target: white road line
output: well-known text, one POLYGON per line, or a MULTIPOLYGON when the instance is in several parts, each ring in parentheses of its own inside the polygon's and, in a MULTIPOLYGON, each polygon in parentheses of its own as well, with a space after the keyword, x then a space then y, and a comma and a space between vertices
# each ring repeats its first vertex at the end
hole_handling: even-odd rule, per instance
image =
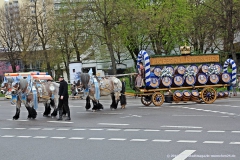
POLYGON ((48 137, 46 136, 36 136, 34 137, 33 138, 43 139, 48 137))
POLYGON ((227 114, 227 112, 218 112, 222 114, 227 114))
POLYGON ((235 107, 236 108, 240 107, 240 106, 232 106, 230 107, 235 107))
POLYGON ((51 137, 49 138, 56 139, 65 139, 67 137, 51 137))
POLYGON ((211 112, 213 110, 202 110, 206 112, 211 112))
POLYGON ((12 128, 2 128, 0 129, 7 130, 14 129, 12 128))
POLYGON ((210 130, 206 132, 213 133, 222 133, 226 131, 216 130, 210 130))
POLYGON ((14 136, 16 135, 5 135, 0 137, 7 138, 16 137, 14 136))
POLYGON ((104 140, 106 138, 88 138, 88 140, 104 140))
POLYGON ((55 130, 59 130, 66 131, 64 130, 69 130, 71 129, 64 128, 60 128, 55 130))
POLYGON ((29 130, 40 130, 42 128, 29 128, 29 130))
POLYGON ((192 132, 190 133, 197 132, 202 132, 202 130, 185 130, 185 132, 192 132))
POLYGON ((120 131, 122 129, 107 129, 107 131, 120 131))
POLYGON ((102 131, 104 129, 88 129, 91 131, 102 131))
POLYGON ((197 108, 189 108, 187 109, 195 110, 197 108))
POLYGON ((217 113, 221 111, 219 111, 212 111, 210 112, 217 113))
POLYGON ((127 139, 123 138, 111 138, 107 140, 114 141, 125 141, 127 139))
POLYGON ((75 140, 81 140, 85 138, 83 137, 72 137, 68 139, 75 140))
POLYGON ((204 109, 197 109, 195 110, 201 111, 204 109))
POLYGON ((149 139, 132 139, 129 141, 133 141, 144 142, 148 140, 149 139))
POLYGON ((150 132, 157 132, 161 130, 151 130, 147 129, 143 131, 150 132))
POLYGON ((18 120, 8 119, 6 120, 13 121, 20 121, 25 122, 30 120, 18 120))
POLYGON ((184 160, 188 157, 197 150, 186 150, 184 151, 174 158, 171 160, 184 160))
POLYGON ((240 142, 231 142, 228 144, 240 144, 240 142))
POLYGON ((46 122, 55 123, 63 123, 68 124, 73 123, 75 122, 62 121, 48 121, 46 122))
POLYGON ((172 126, 164 125, 160 127, 173 128, 201 128, 203 127, 193 126, 172 126))
POLYGON ((205 141, 202 143, 207 143, 218 144, 222 144, 224 142, 222 141, 205 141))
POLYGON ((165 140, 159 139, 155 139, 151 141, 156 142, 170 142, 172 140, 165 140))
POLYGON ((29 138, 33 136, 31 136, 16 136, 19 138, 29 138))
POLYGON ((75 130, 80 131, 85 131, 87 129, 76 128, 71 130, 75 130))
POLYGON ((185 143, 196 143, 198 141, 194 140, 179 140, 176 142, 185 143))
POLYGON ((139 131, 141 129, 126 129, 123 131, 139 131))
POLYGON ((27 128, 25 128, 13 128, 17 130, 23 130, 27 128))
POLYGON ((232 133, 240 133, 240 131, 232 131, 232 133))
POLYGON ((130 124, 123 124, 111 123, 97 123, 100 125, 113 125, 126 126, 130 124))
POLYGON ((166 132, 179 132, 181 130, 163 130, 166 132))
POLYGON ((41 130, 54 130, 56 128, 44 128, 41 130))

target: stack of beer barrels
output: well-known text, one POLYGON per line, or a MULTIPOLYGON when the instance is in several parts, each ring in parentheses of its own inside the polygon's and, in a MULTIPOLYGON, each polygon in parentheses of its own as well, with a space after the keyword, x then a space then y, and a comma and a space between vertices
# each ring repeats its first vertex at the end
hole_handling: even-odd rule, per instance
MULTIPOLYGON (((175 88, 179 87, 179 90, 175 90, 173 94, 173 100, 176 101, 195 101, 199 100, 199 95, 200 93, 196 90, 185 90, 181 89, 181 87, 192 86, 211 85, 220 84, 229 84, 231 81, 231 75, 228 73, 223 73, 222 70, 222 66, 219 64, 203 64, 196 66, 198 65, 188 65, 166 66, 162 67, 158 66, 154 67, 150 70, 152 71, 150 75, 151 79, 150 87, 153 88, 175 88)), ((228 92, 219 92, 218 95, 219 98, 228 97, 228 92)))

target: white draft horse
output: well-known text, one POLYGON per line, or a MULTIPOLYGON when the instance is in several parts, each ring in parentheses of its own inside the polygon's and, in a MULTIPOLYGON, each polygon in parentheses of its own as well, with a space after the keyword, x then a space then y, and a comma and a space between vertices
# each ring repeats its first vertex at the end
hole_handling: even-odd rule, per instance
POLYGON ((120 97, 122 88, 122 83, 118 78, 114 77, 104 78, 98 79, 93 76, 91 71, 90 69, 89 73, 81 73, 80 77, 80 81, 82 86, 87 94, 86 101, 86 107, 85 105, 86 110, 89 110, 91 107, 90 100, 92 100, 93 106, 92 110, 94 111, 103 109, 103 107, 101 103, 99 103, 100 96, 104 96, 111 95, 112 100, 112 104, 110 105, 110 109, 117 109, 118 103, 120 101, 120 97))

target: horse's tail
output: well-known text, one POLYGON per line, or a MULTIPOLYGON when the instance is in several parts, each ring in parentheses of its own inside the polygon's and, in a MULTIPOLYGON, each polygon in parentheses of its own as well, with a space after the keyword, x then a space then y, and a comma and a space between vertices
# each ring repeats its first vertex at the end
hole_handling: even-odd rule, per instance
POLYGON ((87 89, 85 88, 88 88, 88 84, 90 79, 90 75, 87 73, 82 73, 80 76, 83 87, 83 88, 87 89))

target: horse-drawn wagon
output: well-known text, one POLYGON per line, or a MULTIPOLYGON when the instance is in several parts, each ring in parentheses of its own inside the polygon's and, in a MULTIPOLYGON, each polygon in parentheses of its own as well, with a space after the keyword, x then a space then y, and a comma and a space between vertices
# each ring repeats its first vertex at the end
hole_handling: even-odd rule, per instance
POLYGON ((190 55, 190 50, 183 52, 188 54, 186 55, 171 56, 157 57, 149 57, 146 51, 140 51, 138 58, 137 65, 139 70, 139 62, 144 64, 145 75, 144 79, 145 81, 144 87, 137 88, 138 92, 134 96, 141 97, 141 101, 145 106, 149 106, 152 102, 156 106, 161 106, 165 102, 173 102, 177 103, 182 102, 186 103, 192 101, 197 103, 201 103, 203 102, 209 104, 213 103, 216 99, 229 97, 229 92, 227 91, 227 87, 236 83, 236 65, 232 59, 227 59, 222 67, 220 63, 220 58, 218 54, 190 55), (229 64, 231 66, 232 72, 229 74, 228 69, 229 64))

